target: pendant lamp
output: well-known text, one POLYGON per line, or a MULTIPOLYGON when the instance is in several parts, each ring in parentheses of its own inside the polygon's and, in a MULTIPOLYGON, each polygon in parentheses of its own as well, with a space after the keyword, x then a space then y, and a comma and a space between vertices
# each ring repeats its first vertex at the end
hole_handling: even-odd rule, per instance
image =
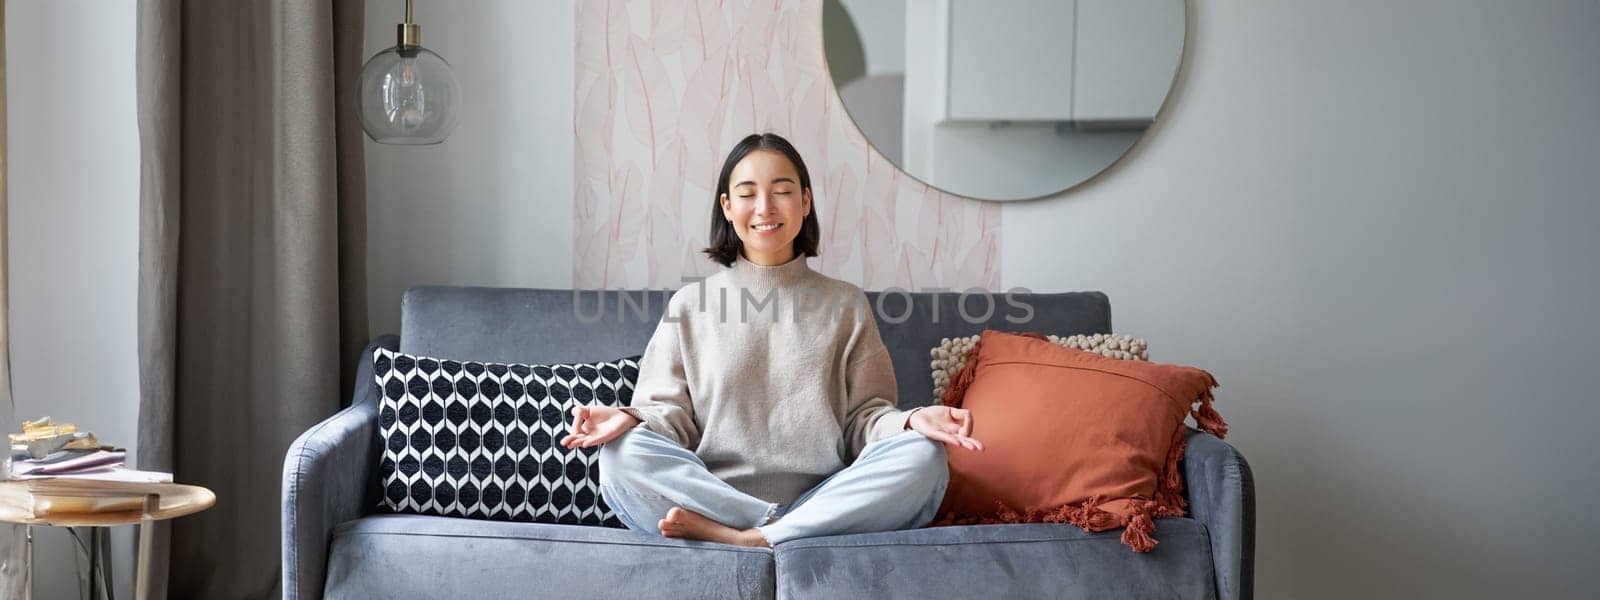
POLYGON ((397 26, 397 44, 373 56, 362 67, 359 78, 358 113, 364 130, 374 141, 387 144, 420 145, 438 144, 448 137, 458 121, 461 87, 449 64, 437 54, 421 46, 421 27, 413 21, 413 0, 406 0, 405 22, 397 26))

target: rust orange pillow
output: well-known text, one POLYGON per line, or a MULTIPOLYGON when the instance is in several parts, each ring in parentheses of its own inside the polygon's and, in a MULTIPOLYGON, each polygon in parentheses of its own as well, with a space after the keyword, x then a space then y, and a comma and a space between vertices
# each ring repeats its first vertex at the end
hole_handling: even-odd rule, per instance
POLYGON ((1221 438, 1227 426, 1212 406, 1211 389, 1217 385, 1210 373, 1193 367, 1120 360, 1052 344, 1042 336, 986 330, 940 403, 971 410, 974 420, 973 436, 983 441, 986 450, 949 452, 950 483, 934 525, 1034 522, 1067 522, 1093 532, 1125 527, 1121 540, 1140 553, 1155 547, 1153 518, 1183 516, 1186 506, 1179 463, 1183 454, 1186 416, 1193 415, 1199 427, 1221 438))

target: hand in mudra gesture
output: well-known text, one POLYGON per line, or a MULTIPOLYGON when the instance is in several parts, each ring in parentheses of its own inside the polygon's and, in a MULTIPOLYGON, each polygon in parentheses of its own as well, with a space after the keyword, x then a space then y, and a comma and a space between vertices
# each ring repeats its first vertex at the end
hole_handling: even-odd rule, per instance
POLYGON ((574 418, 569 429, 569 434, 561 439, 560 444, 567 449, 586 448, 606 443, 618 437, 639 423, 638 419, 616 408, 600 405, 572 407, 571 413, 574 418))
POLYGON ((948 406, 936 405, 916 410, 910 417, 909 424, 912 429, 921 433, 926 437, 933 440, 960 446, 967 449, 981 451, 983 447, 982 443, 970 436, 973 425, 973 418, 969 410, 952 408, 948 406))

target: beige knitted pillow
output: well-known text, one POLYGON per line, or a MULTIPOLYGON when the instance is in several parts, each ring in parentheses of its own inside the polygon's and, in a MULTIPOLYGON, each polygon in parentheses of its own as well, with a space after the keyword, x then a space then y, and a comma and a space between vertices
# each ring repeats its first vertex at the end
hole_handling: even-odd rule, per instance
MULTIPOLYGON (((1100 354, 1107 357, 1128 360, 1148 361, 1147 343, 1144 339, 1120 334, 1093 334, 1089 335, 1075 335, 1064 337, 1053 335, 1045 336, 1051 343, 1061 346, 1100 354)), ((931 350, 933 386, 933 397, 935 404, 943 396, 951 380, 965 367, 968 354, 980 336, 974 335, 966 337, 943 338, 938 346, 931 350)))

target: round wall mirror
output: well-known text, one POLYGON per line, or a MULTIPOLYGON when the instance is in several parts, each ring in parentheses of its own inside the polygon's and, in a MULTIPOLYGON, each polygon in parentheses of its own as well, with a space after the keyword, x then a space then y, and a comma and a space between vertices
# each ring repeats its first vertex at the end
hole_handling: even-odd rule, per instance
POLYGON ((984 200, 1023 200, 1055 194, 1088 180, 1121 158, 1155 120, 1170 90, 1182 58, 1185 35, 1185 0, 824 0, 823 37, 829 70, 848 114, 871 144, 906 173, 949 193, 984 200))

